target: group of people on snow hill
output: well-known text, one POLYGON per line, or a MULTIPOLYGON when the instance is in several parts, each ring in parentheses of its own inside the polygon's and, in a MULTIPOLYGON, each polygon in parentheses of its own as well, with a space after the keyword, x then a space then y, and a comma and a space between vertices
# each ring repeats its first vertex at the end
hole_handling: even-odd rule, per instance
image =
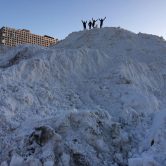
MULTIPOLYGON (((92 18, 92 20, 89 20, 88 24, 89 28, 89 29, 96 28, 97 28, 97 24, 96 23, 99 19, 100 23, 100 28, 102 28, 104 20, 106 19, 106 17, 104 18, 98 19, 96 20, 92 18)), ((87 28, 87 21, 80 20, 82 21, 84 30, 88 29, 87 28)))

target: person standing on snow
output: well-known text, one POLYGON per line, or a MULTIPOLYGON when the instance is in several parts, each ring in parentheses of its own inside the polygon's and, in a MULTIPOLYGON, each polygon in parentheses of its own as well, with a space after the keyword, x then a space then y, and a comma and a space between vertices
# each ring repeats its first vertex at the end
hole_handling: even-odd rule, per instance
POLYGON ((95 24, 96 23, 98 19, 96 20, 95 21, 92 17, 92 27, 95 28, 96 27, 95 24))
POLYGON ((103 19, 99 19, 100 21, 100 28, 102 28, 104 20, 106 19, 106 17, 103 19))
POLYGON ((84 30, 86 30, 86 25, 87 21, 80 20, 82 21, 84 30))
POLYGON ((90 30, 92 26, 92 22, 90 20, 88 24, 90 30))

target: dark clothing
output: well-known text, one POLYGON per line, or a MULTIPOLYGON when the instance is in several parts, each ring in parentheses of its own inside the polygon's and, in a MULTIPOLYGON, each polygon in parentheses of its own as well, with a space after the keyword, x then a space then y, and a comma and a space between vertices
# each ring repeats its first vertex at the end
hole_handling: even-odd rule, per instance
POLYGON ((90 30, 92 26, 92 22, 90 20, 88 24, 90 30))
POLYGON ((104 20, 106 19, 106 17, 103 19, 99 19, 100 21, 100 28, 102 28, 104 20))
POLYGON ((98 19, 96 20, 95 21, 92 17, 92 27, 95 28, 95 23, 96 23, 98 19))
POLYGON ((87 21, 82 21, 84 30, 86 30, 86 25, 87 21))

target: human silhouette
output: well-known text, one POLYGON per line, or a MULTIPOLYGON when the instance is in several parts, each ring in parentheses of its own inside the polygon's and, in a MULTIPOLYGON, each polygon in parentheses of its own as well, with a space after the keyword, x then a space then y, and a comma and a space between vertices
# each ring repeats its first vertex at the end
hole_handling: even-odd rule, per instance
POLYGON ((92 22, 90 20, 88 23, 89 28, 90 30, 92 26, 92 22))
POLYGON ((86 30, 86 25, 87 21, 80 20, 82 21, 84 30, 86 30))
POLYGON ((95 21, 92 17, 92 27, 95 28, 96 27, 95 24, 96 23, 98 19, 96 20, 95 21))
POLYGON ((102 28, 104 20, 106 19, 106 17, 103 19, 99 19, 100 21, 100 28, 102 28))

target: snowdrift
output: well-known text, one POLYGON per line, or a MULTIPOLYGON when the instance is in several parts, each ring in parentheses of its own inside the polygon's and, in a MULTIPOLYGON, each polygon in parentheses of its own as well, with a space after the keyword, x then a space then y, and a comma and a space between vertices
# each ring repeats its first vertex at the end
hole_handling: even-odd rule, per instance
POLYGON ((0 143, 0 160, 1 166, 37 165, 51 166, 55 165, 62 166, 75 166, 79 165, 92 166, 100 165, 117 166, 162 166, 166 165, 166 122, 165 99, 166 93, 165 89, 166 69, 166 43, 164 39, 160 37, 140 33, 136 34, 120 28, 103 28, 71 33, 67 38, 56 45, 48 48, 32 45, 23 45, 0 52, 0 143))

